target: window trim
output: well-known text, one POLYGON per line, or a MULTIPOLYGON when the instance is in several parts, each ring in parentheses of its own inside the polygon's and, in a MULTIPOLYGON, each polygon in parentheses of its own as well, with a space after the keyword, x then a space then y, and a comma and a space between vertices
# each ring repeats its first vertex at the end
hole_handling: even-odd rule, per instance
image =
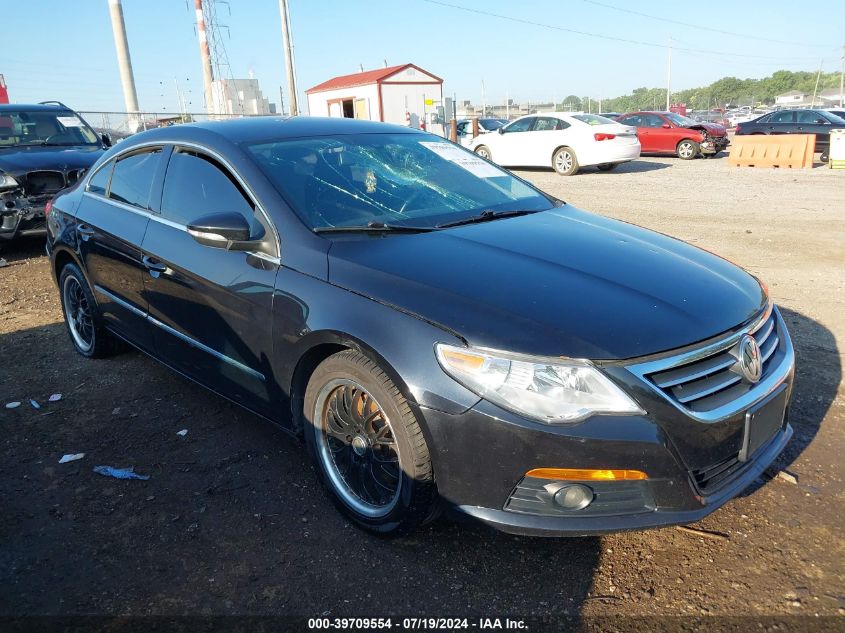
POLYGON ((106 161, 95 170, 84 176, 85 180, 85 185, 84 192, 108 198, 108 193, 110 188, 113 169, 115 162, 113 158, 106 161), (110 167, 112 170, 109 176, 104 190, 105 195, 94 192, 90 190, 90 182, 94 176, 103 171, 106 167, 110 167))
MULTIPOLYGON (((158 141, 141 142, 116 154, 96 170, 86 175, 84 193, 123 208, 147 215, 150 219, 172 227, 187 231, 187 226, 162 218, 160 212, 128 205, 88 190, 88 186, 91 178, 108 164, 113 163, 130 154, 149 147, 161 147, 163 152, 167 150, 171 153, 178 147, 188 148, 205 153, 212 157, 234 177, 255 207, 257 211, 261 213, 274 239, 273 243, 275 255, 260 252, 244 251, 250 254, 281 265, 281 241, 277 228, 251 188, 246 181, 230 163, 217 152, 206 146, 190 141, 158 141)), ((158 187, 157 194, 163 193, 163 179, 158 187)), ((109 181, 109 190, 111 180, 110 176, 109 181)), ((170 153, 167 158, 169 163, 170 153)))

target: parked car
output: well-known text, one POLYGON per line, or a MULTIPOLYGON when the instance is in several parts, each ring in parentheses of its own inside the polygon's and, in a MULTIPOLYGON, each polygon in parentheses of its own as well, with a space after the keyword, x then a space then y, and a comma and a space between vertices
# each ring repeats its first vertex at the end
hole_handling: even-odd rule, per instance
POLYGON ((640 146, 634 129, 593 114, 549 113, 523 116, 498 129, 495 135, 490 134, 477 137, 469 146, 477 154, 500 165, 515 167, 521 166, 552 167, 561 175, 574 175, 582 167, 596 165, 600 170, 609 171, 619 164, 639 158, 640 146))
POLYGON ((644 153, 655 154, 673 154, 684 160, 690 160, 700 156, 714 156, 728 147, 729 143, 726 130, 723 126, 712 123, 701 123, 672 112, 645 111, 627 113, 616 120, 623 124, 635 127, 644 153))
MULTIPOLYGON (((465 146, 469 146, 473 140, 472 131, 472 119, 464 119, 457 122, 457 132, 458 142, 465 146)), ((508 123, 507 119, 491 118, 479 118, 478 123, 478 128, 479 134, 483 134, 493 132, 497 130, 504 125, 508 123)))
POLYGON ((845 128, 845 120, 828 111, 809 109, 787 109, 770 113, 754 120, 738 125, 735 131, 735 135, 768 134, 814 134, 816 138, 815 145, 816 152, 820 152, 822 162, 827 162, 830 143, 830 130, 845 128))
POLYGON ((259 117, 162 128, 136 134, 108 151, 82 180, 56 197, 49 209, 47 246, 71 343, 86 358, 105 357, 127 341, 176 371, 301 437, 333 502, 357 525, 378 532, 407 532, 448 508, 511 533, 547 535, 600 533, 698 521, 746 488, 782 450, 793 432, 785 417, 793 382, 794 353, 784 321, 759 280, 716 255, 657 233, 576 209, 456 145, 418 130, 353 119, 259 117))
POLYGON ((45 235, 46 231, 44 221, 45 203, 58 191, 77 180, 83 172, 99 158, 110 143, 107 137, 99 137, 79 115, 66 106, 56 101, 32 105, 0 104, 0 244, 20 236, 45 235))
POLYGON ((831 114, 840 118, 845 119, 845 109, 829 108, 824 110, 831 114))

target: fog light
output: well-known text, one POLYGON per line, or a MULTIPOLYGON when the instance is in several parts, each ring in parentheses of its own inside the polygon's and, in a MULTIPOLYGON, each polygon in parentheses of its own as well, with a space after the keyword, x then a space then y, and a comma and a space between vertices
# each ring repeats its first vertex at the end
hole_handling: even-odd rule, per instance
POLYGON ((554 494, 553 499, 556 504, 568 510, 579 510, 584 508, 590 504, 594 498, 593 490, 588 487, 580 484, 570 484, 562 487, 554 494))

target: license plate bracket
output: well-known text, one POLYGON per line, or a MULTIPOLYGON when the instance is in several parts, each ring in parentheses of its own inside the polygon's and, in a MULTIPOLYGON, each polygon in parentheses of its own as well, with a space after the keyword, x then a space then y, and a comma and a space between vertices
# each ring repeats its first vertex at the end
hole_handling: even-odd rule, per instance
POLYGON ((786 403, 787 389, 785 384, 746 412, 742 447, 738 456, 739 461, 744 462, 751 458, 758 449, 764 445, 783 427, 786 409, 786 403))

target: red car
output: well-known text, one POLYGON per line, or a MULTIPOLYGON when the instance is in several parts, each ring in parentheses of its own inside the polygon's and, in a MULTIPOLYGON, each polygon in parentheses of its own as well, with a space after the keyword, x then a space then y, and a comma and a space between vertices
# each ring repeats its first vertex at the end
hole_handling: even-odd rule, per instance
POLYGON ((687 117, 671 112, 642 111, 628 113, 617 117, 617 121, 625 125, 636 127, 642 153, 669 154, 676 155, 685 160, 690 160, 700 155, 712 156, 725 149, 729 144, 726 127, 712 123, 701 123, 687 117))

